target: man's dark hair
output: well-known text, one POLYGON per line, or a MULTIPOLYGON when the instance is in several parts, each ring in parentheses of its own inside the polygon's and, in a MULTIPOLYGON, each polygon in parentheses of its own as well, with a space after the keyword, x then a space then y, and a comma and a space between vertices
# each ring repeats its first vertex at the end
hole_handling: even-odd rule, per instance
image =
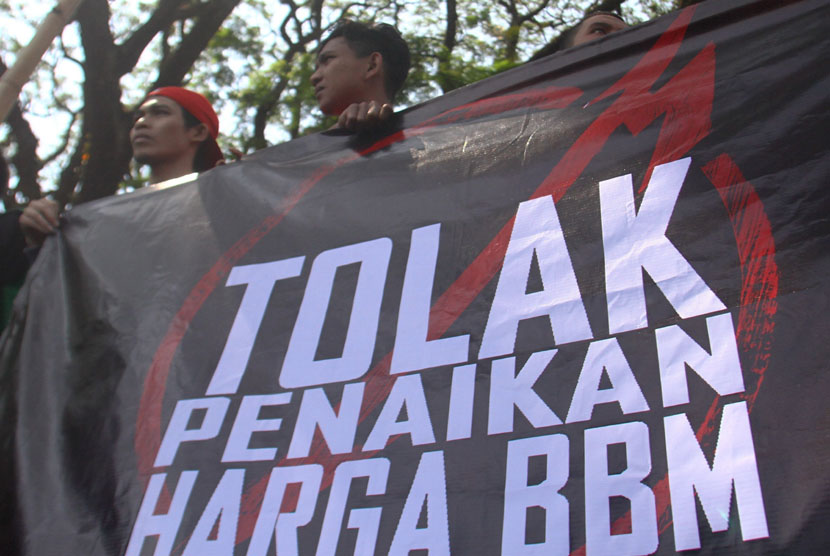
POLYGON ((577 32, 581 25, 590 18, 599 15, 606 15, 614 17, 625 23, 625 21, 619 13, 601 10, 597 10, 588 13, 578 22, 558 35, 554 40, 535 53, 528 61, 533 61, 554 53, 563 50, 573 47, 577 32))
POLYGON ((564 48, 569 48, 573 46, 577 31, 588 19, 598 15, 604 15, 614 17, 627 25, 627 23, 620 14, 612 11, 602 10, 596 10, 586 14, 580 21, 565 33, 562 35, 567 35, 564 39, 564 41, 561 47, 564 48))
POLYGON ((359 58, 365 57, 375 52, 379 52, 383 58, 384 80, 384 88, 391 101, 401 89, 409 71, 411 63, 411 58, 408 45, 394 26, 386 24, 377 24, 369 25, 364 23, 348 20, 341 20, 332 31, 320 45, 320 50, 333 38, 342 37, 359 58))
MULTIPOLYGON (((193 163, 193 171, 200 173, 209 170, 213 167, 209 161, 208 144, 208 139, 201 142, 194 156, 193 163)), ((184 108, 179 106, 183 114, 184 124, 186 129, 191 129, 199 125, 205 125, 192 114, 184 108)))

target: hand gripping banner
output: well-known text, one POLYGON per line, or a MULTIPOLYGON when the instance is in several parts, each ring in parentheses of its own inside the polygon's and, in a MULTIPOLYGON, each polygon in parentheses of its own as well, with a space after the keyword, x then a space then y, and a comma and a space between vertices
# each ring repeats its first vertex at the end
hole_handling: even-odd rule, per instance
POLYGON ((827 2, 729 2, 702 4, 496 76, 403 112, 391 134, 373 139, 327 131, 274 147, 175 187, 151 189, 75 207, 37 258, 0 347, 3 536, 8 554, 160 555, 457 555, 822 554, 830 545, 830 412, 827 408, 830 313, 828 105, 830 44, 825 28, 827 2))

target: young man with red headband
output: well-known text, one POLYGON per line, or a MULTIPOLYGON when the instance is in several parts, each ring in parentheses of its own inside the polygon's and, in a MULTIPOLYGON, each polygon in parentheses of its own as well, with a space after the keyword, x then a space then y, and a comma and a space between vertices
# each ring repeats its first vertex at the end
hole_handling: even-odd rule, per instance
POLYGON ((130 137, 135 160, 150 167, 150 182, 154 184, 211 169, 224 159, 216 140, 218 133, 218 118, 210 102, 199 93, 180 87, 162 87, 151 92, 135 112, 135 118, 130 137))
MULTIPOLYGON (((180 87, 164 87, 152 91, 136 111, 134 124, 130 132, 134 158, 140 163, 149 165, 151 172, 150 182, 154 184, 208 170, 224 159, 216 141, 218 134, 218 118, 212 106, 206 98, 200 94, 180 87)), ((27 259, 23 257, 23 247, 39 248, 48 236, 54 232, 58 225, 58 204, 49 199, 43 198, 32 201, 19 216, 15 214, 13 223, 10 217, 3 217, 4 223, 0 253, 3 265, 9 269, 27 268, 32 256, 27 259), (7 264, 10 257, 14 257, 15 265, 7 264)), ((7 281, 7 271, 0 274, 4 282, 21 277, 21 272, 15 270, 7 281)), ((0 171, 1 190, 5 189, 7 174, 4 164, 0 171)))

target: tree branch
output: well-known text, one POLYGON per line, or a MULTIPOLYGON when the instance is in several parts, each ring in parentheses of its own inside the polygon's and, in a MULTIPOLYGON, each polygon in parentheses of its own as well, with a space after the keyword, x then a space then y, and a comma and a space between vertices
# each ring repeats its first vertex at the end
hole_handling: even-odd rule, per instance
POLYGON ((447 20, 445 30, 443 45, 447 51, 451 53, 457 43, 456 37, 457 33, 457 25, 458 21, 457 6, 456 0, 446 0, 446 8, 447 20))
POLYGON ((170 27, 181 16, 180 12, 183 4, 188 0, 160 0, 159 4, 145 23, 117 47, 116 60, 115 65, 120 76, 132 71, 144 50, 158 33, 170 27))
POLYGON ((214 0, 201 5, 202 9, 196 17, 195 23, 190 31, 166 60, 162 62, 154 88, 167 85, 176 85, 180 84, 195 62, 226 19, 242 0, 214 0))
MULTIPOLYGON (((302 35, 303 22, 296 20, 297 7, 289 0, 285 0, 285 4, 292 8, 287 15, 280 26, 280 32, 283 39, 288 44, 288 48, 282 57, 283 67, 290 67, 296 56, 306 51, 307 44, 319 39, 322 33, 321 25, 322 17, 322 2, 312 2, 312 10, 306 22, 311 24, 311 32, 302 35), (292 40, 287 31, 287 26, 293 19, 296 23, 298 37, 296 41, 292 40)), ((258 105, 254 117, 254 134, 252 142, 253 148, 263 148, 267 146, 265 138, 265 128, 277 104, 289 83, 289 76, 283 73, 268 94, 258 105)), ((296 129, 290 130, 292 134, 296 133, 296 129)), ((296 118, 295 126, 300 119, 296 118)))
POLYGON ((597 11, 603 11, 620 13, 623 0, 599 0, 592 5, 585 13, 586 14, 597 11))
POLYGON ((74 192, 80 180, 82 167, 84 150, 86 142, 82 140, 77 143, 74 153, 70 156, 69 162, 60 173, 55 194, 55 199, 61 208, 65 207, 67 204, 73 200, 74 192))
MULTIPOLYGON (((16 100, 6 120, 17 147, 11 161, 15 168, 18 177, 18 181, 14 191, 21 193, 28 199, 36 199, 41 197, 42 193, 38 179, 38 175, 43 165, 37 154, 38 139, 33 132, 29 123, 23 115, 19 102, 16 100)), ((0 59, 0 75, 8 69, 0 59)))
MULTIPOLYGON (((529 21, 534 21, 534 18, 546 8, 550 4, 549 0, 545 0, 540 2, 538 6, 520 18, 521 24, 529 21)), ((623 0, 619 0, 620 2, 623 0)))
POLYGON ((59 43, 65 59, 66 59, 74 63, 82 69, 83 69, 83 63, 79 60, 72 56, 67 49, 64 41, 61 35, 59 38, 59 43))
POLYGON ((68 111, 71 115, 70 123, 68 125, 65 132, 64 132, 61 144, 50 154, 43 159, 43 165, 49 164, 67 149, 72 136, 72 129, 78 117, 79 112, 68 111))

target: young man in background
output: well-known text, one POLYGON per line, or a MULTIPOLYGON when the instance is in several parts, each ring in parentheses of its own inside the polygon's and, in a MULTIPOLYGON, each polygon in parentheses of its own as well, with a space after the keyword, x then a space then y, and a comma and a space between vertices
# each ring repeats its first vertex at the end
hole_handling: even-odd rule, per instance
POLYGON ((408 46, 396 29, 390 25, 380 24, 372 26, 352 21, 344 21, 338 25, 322 43, 318 52, 316 69, 312 75, 311 80, 318 103, 324 114, 338 116, 336 127, 357 131, 374 128, 389 120, 393 113, 393 100, 402 87, 410 68, 411 60, 408 46))
POLYGON ((589 14, 577 24, 563 32, 550 43, 535 53, 528 61, 533 61, 556 52, 594 41, 621 30, 626 29, 628 25, 619 14, 613 12, 597 11, 589 14))

